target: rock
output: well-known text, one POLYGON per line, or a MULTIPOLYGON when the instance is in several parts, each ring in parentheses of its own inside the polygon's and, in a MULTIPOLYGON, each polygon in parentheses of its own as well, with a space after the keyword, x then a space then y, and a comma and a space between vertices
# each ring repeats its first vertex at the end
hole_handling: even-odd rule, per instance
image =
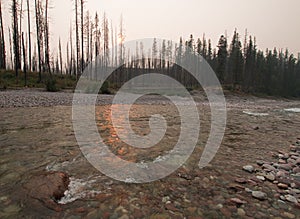
POLYGON ((257 165, 262 166, 265 162, 261 160, 259 160, 255 163, 257 163, 257 165))
POLYGON ((43 173, 38 173, 31 178, 28 182, 23 185, 23 189, 24 188, 26 193, 32 198, 42 201, 46 206, 56 211, 60 211, 62 210, 58 204, 56 203, 64 196, 64 192, 69 189, 68 188, 69 182, 70 182, 68 174, 67 174, 63 172, 41 172, 43 173))
POLYGON ((295 203, 295 204, 299 202, 297 200, 294 196, 290 195, 286 195, 285 197, 287 201, 292 202, 290 203, 295 203))
POLYGON ((235 182, 242 184, 246 184, 247 182, 248 181, 244 178, 239 178, 235 179, 235 182))
POLYGON ((286 160, 282 159, 279 159, 278 163, 281 164, 286 164, 286 160))
POLYGON ((295 217, 295 215, 291 213, 287 212, 284 212, 282 215, 282 216, 290 219, 294 219, 295 217))
POLYGON ((284 189, 288 189, 288 185, 287 185, 283 183, 279 183, 277 186, 279 187, 277 188, 284 189))
POLYGON ((291 145, 290 148, 290 149, 292 152, 296 152, 298 147, 296 146, 291 145))
POLYGON ((218 209, 222 209, 223 207, 223 205, 221 204, 219 204, 215 207, 218 209))
POLYGON ((280 171, 277 172, 276 175, 277 178, 281 178, 286 176, 286 175, 285 171, 280 170, 280 171))
POLYGON ((293 169, 293 173, 298 174, 296 173, 300 173, 300 167, 296 167, 293 169))
POLYGON ((238 198, 231 198, 230 200, 231 202, 236 204, 239 205, 246 204, 247 202, 242 200, 238 198))
POLYGON ((162 198, 162 202, 165 203, 168 201, 170 201, 170 197, 168 196, 166 196, 162 198))
POLYGON ((280 183, 285 184, 289 186, 291 183, 290 179, 288 178, 278 178, 277 182, 278 181, 280 183))
POLYGON ((273 181, 274 181, 276 177, 275 176, 273 173, 266 173, 265 176, 266 179, 272 182, 273 181))
POLYGON ((263 176, 256 176, 256 178, 262 181, 265 181, 265 177, 263 176))
POLYGON ((269 172, 274 171, 276 171, 276 168, 269 164, 265 164, 261 167, 263 167, 263 169, 269 172))
POLYGON ((286 200, 285 196, 281 195, 279 198, 283 201, 287 201, 286 200))
POLYGON ((252 190, 248 188, 245 188, 245 191, 248 193, 252 193, 252 190))
POLYGON ((243 210, 245 209, 239 208, 238 207, 237 213, 240 217, 244 217, 246 214, 247 213, 243 210))
POLYGON ((300 190, 298 189, 292 189, 289 191, 296 194, 300 194, 300 190))
POLYGON ((279 164, 278 167, 278 169, 282 169, 288 171, 292 170, 292 165, 290 164, 279 164))
POLYGON ((260 200, 266 200, 267 199, 267 195, 264 193, 260 191, 252 191, 252 196, 257 199, 260 200))
POLYGON ((254 167, 250 165, 247 165, 243 167, 243 170, 249 172, 249 173, 253 173, 254 169, 254 167))

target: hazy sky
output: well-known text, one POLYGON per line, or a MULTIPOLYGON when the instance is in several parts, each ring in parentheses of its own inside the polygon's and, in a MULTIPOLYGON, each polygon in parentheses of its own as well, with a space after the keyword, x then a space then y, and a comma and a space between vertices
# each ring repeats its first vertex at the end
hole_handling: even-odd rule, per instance
MULTIPOLYGON (((235 27, 244 39, 244 31, 247 27, 249 34, 257 36, 257 44, 260 49, 271 48, 289 48, 289 50, 297 55, 300 50, 300 0, 247 0, 150 0, 86 0, 85 10, 90 10, 93 16, 96 10, 102 15, 105 10, 109 19, 113 21, 113 26, 118 28, 120 15, 123 14, 125 28, 126 40, 130 40, 148 37, 153 37, 169 39, 178 41, 179 37, 182 36, 187 39, 191 33, 195 38, 202 37, 204 32, 207 38, 212 38, 213 47, 215 47, 220 36, 227 30, 230 41, 235 27)), ((70 19, 74 20, 72 0, 50 0, 52 7, 50 14, 51 20, 52 47, 57 45, 58 37, 62 37, 63 44, 65 46, 69 32, 70 19)), ((4 2, 6 11, 7 11, 11 1, 4 2)), ((32 6, 35 1, 31 1, 32 6)), ((9 24, 12 20, 8 20, 9 24)))

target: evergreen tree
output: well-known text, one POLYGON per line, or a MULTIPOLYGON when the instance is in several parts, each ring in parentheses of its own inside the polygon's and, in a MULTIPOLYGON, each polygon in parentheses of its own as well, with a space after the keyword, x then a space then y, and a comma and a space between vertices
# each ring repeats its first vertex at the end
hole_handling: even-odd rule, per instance
POLYGON ((227 58, 228 54, 227 49, 227 40, 225 36, 223 35, 222 34, 219 40, 218 46, 217 59, 217 65, 216 69, 218 77, 221 82, 224 82, 226 74, 227 62, 227 58))

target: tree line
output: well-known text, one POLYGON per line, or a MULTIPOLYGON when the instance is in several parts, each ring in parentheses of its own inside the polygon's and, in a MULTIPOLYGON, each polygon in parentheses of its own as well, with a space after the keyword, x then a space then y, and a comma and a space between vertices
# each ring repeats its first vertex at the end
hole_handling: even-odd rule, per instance
MULTIPOLYGON (((56 56, 52 57, 50 49, 50 35, 51 31, 49 13, 49 0, 12 0, 10 4, 12 22, 8 26, 8 33, 5 33, 2 15, 2 1, 0 0, 0 69, 14 69, 17 79, 20 72, 37 72, 40 83, 46 75, 61 74, 75 76, 79 78, 86 66, 96 60, 100 60, 100 65, 109 66, 115 66, 121 63, 128 62, 127 68, 149 69, 153 68, 168 71, 170 75, 175 70, 171 67, 173 62, 180 63, 184 58, 187 51, 199 54, 205 58, 215 72, 223 85, 231 89, 254 93, 260 92, 272 95, 295 96, 300 96, 300 64, 299 57, 296 57, 287 50, 275 49, 263 51, 257 48, 255 36, 248 36, 247 30, 243 37, 235 30, 231 39, 225 34, 220 37, 217 47, 213 49, 210 39, 206 39, 204 34, 201 38, 195 38, 192 34, 186 41, 181 37, 177 44, 170 41, 164 41, 159 46, 155 39, 151 49, 145 51, 142 43, 136 45, 136 51, 127 51, 124 46, 125 34, 122 15, 118 27, 114 27, 105 13, 100 17, 97 11, 93 16, 89 11, 84 9, 85 0, 72 0, 74 8, 74 22, 70 22, 69 38, 64 49, 60 38, 58 42, 56 56), (5 34, 8 34, 9 44, 9 58, 7 54, 5 40, 5 34), (147 52, 153 58, 147 59, 143 58, 147 52), (25 20, 27 24, 26 29, 21 26, 25 20), (34 20, 30 19, 34 14, 34 20)), ((187 76, 185 80, 193 79, 187 76)), ((172 74, 181 74, 176 72, 172 74)))

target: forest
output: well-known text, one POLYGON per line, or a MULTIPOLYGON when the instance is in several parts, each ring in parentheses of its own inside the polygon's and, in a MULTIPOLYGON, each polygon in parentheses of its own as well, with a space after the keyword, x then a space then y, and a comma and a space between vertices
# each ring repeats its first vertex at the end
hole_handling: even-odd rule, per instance
POLYGON ((0 0, 0 69, 14 71, 16 80, 29 72, 36 74, 38 83, 42 83, 47 78, 57 75, 64 75, 79 78, 86 66, 100 57, 103 65, 110 66, 115 66, 121 63, 127 63, 127 69, 136 68, 144 70, 153 68, 163 70, 168 70, 169 74, 179 74, 174 69, 170 71, 173 62, 179 63, 183 59, 187 51, 199 54, 208 62, 217 75, 224 88, 236 91, 290 97, 300 97, 300 57, 290 53, 288 49, 280 49, 274 48, 263 51, 259 49, 254 36, 248 35, 247 29, 242 36, 236 29, 231 38, 226 33, 220 37, 217 45, 214 49, 210 39, 206 39, 205 34, 199 38, 191 35, 185 39, 181 37, 178 42, 164 41, 159 46, 154 39, 152 48, 144 52, 144 45, 138 43, 133 55, 124 47, 125 37, 124 23, 121 15, 119 28, 114 28, 105 12, 101 17, 98 13, 92 14, 84 8, 86 1, 82 0, 73 0, 74 10, 74 22, 70 22, 69 33, 69 39, 66 43, 66 48, 62 48, 62 43, 60 39, 57 46, 50 45, 51 30, 49 14, 49 1, 36 0, 32 1, 14 0, 10 2, 11 23, 4 25, 2 6, 2 1, 0 0), (151 56, 149 60, 144 58, 145 53, 151 56), (22 24, 25 20, 27 24, 25 29, 22 24), (56 47, 57 51, 49 51, 56 47), (133 59, 141 61, 136 63, 133 59), (9 42, 4 41, 9 38, 9 42), (164 60, 168 60, 166 64, 164 60))

